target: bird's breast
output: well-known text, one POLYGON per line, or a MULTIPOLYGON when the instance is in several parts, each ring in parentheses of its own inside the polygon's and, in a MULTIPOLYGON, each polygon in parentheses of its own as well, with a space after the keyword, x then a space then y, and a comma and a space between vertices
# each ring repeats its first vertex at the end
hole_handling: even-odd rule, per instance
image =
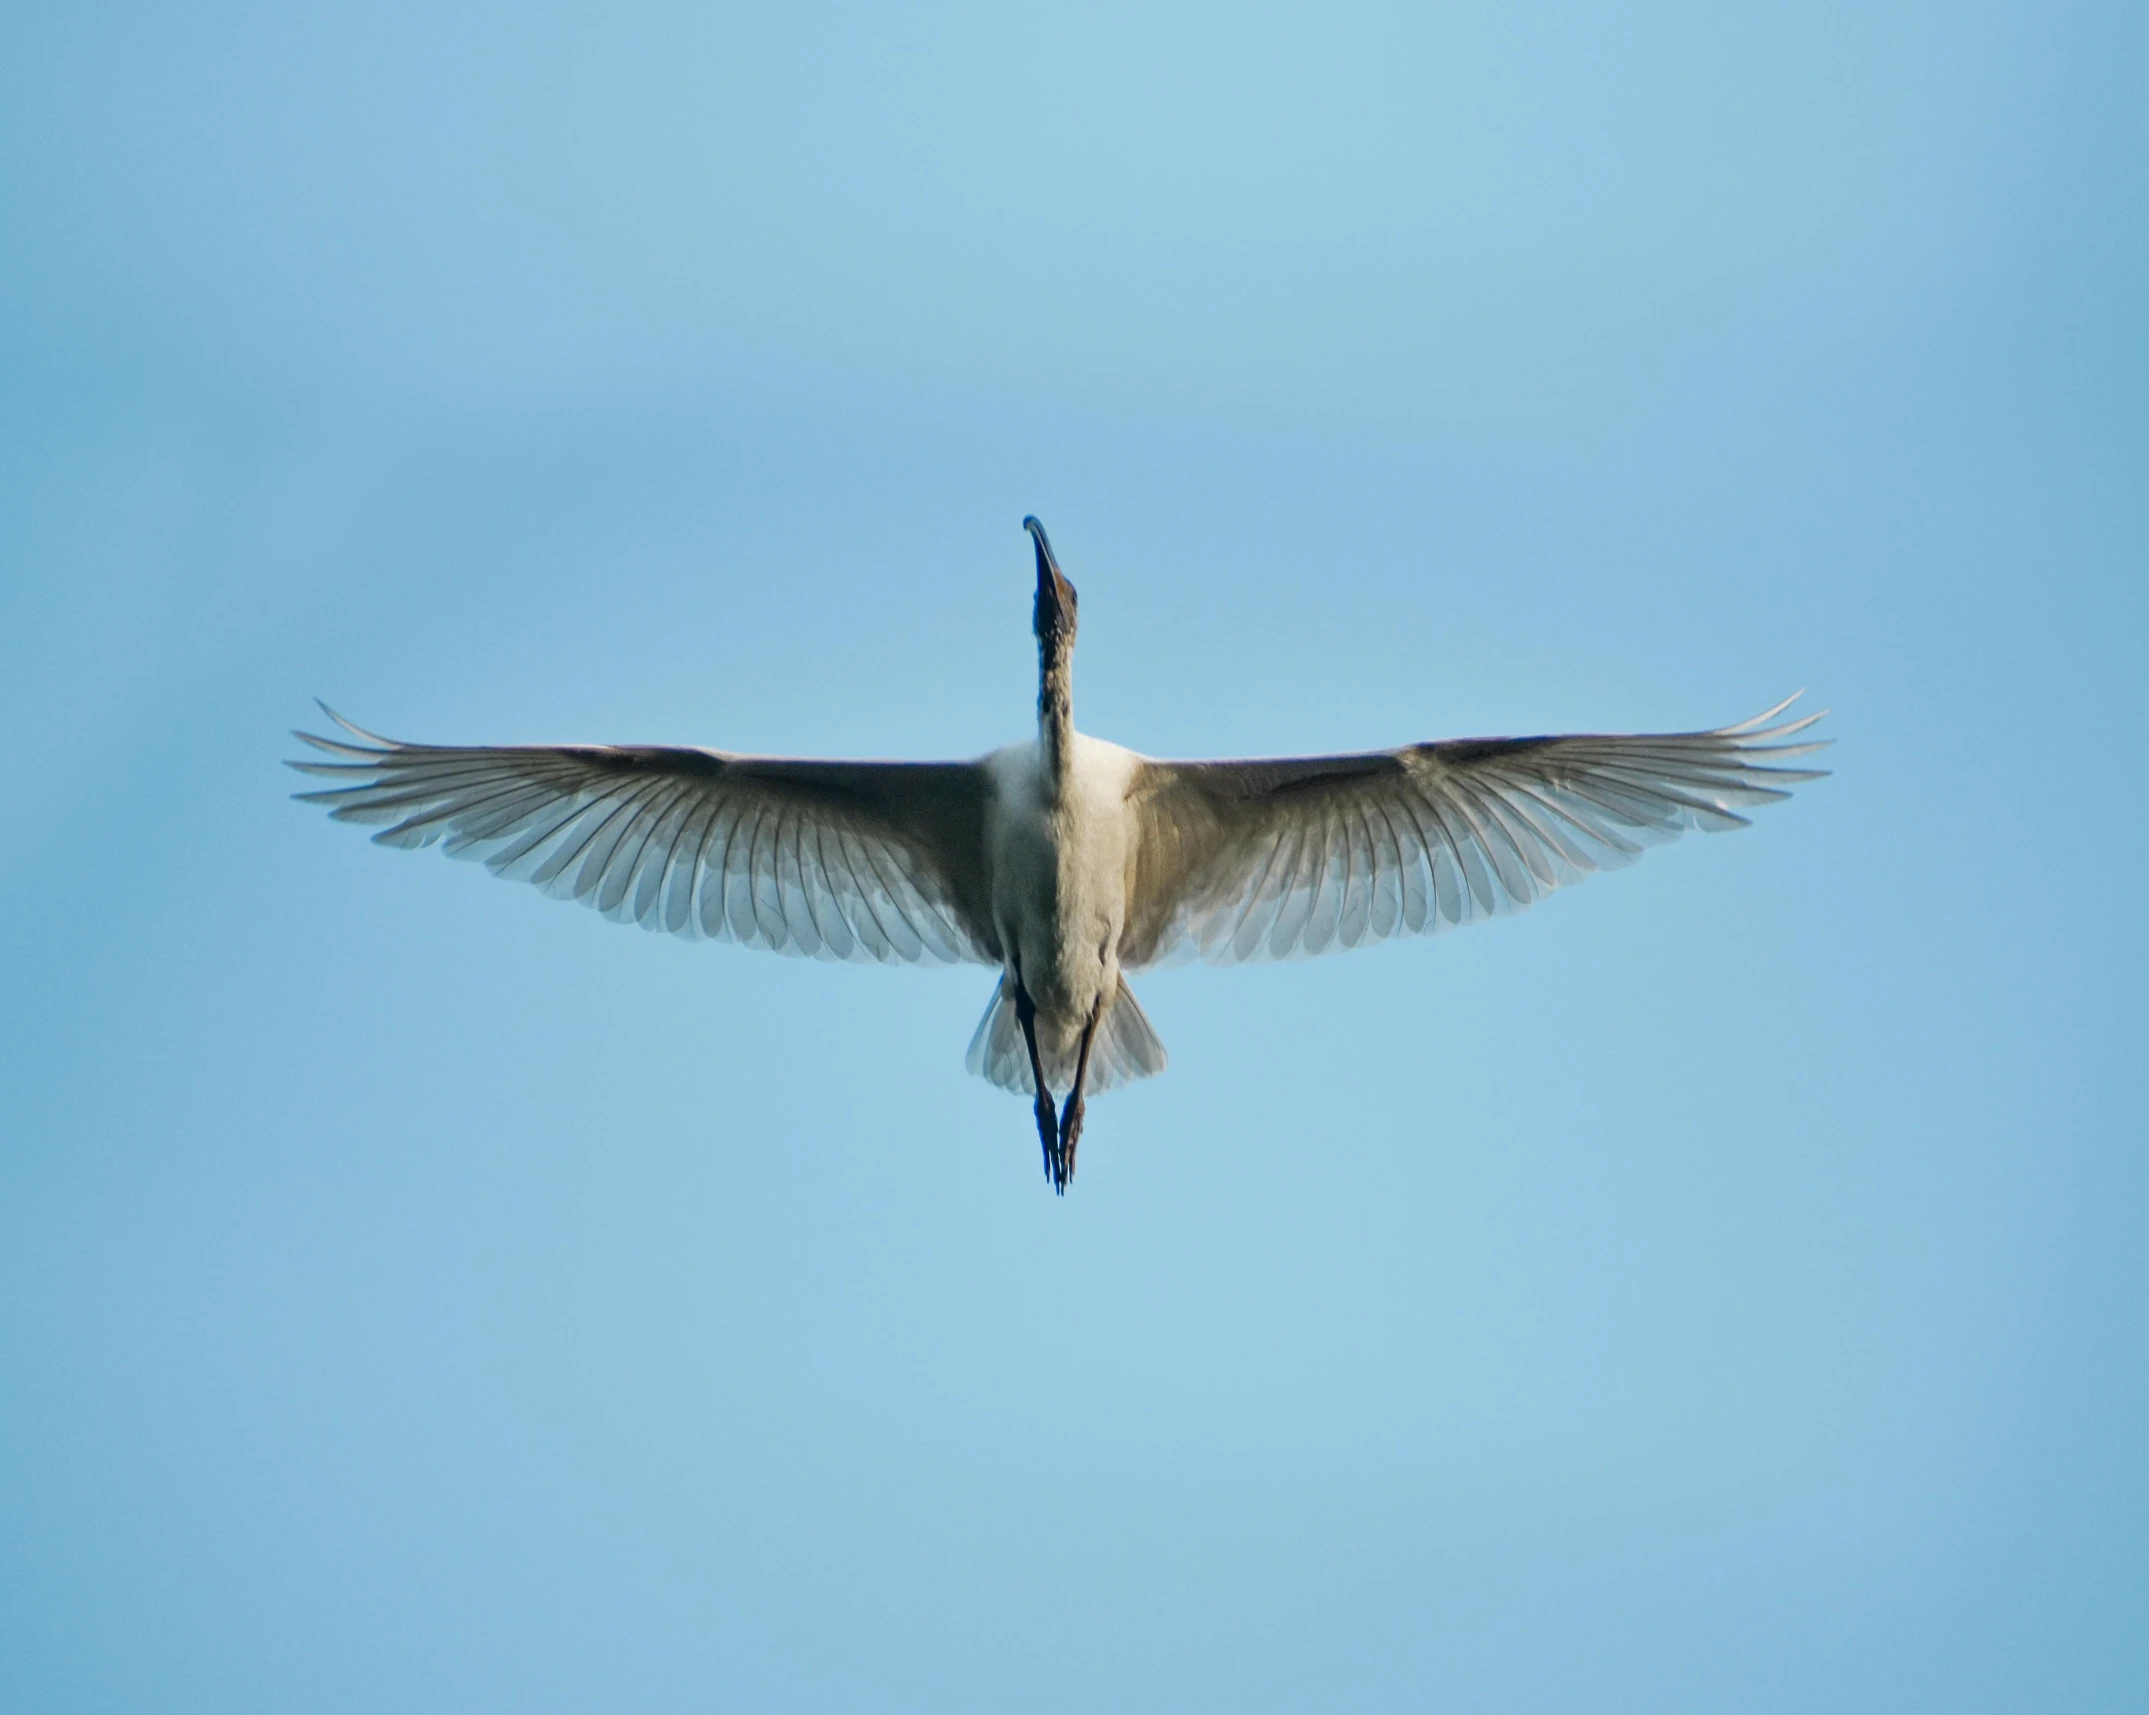
POLYGON ((1129 751, 1077 734, 1068 754, 1065 775, 1056 785, 1047 775, 1041 748, 1034 744, 1011 747, 989 759, 995 790, 986 828, 995 920, 1010 963, 1050 1023, 1080 1022, 1117 972, 1117 943, 1125 920, 1130 826, 1125 794, 1136 760, 1129 751))

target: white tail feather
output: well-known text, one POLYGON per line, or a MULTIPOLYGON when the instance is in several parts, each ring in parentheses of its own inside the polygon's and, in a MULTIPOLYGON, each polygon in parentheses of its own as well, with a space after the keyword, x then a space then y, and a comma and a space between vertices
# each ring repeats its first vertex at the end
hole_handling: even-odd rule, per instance
MULTIPOLYGON (((1161 1072, 1167 1064, 1167 1053, 1127 983, 1121 977, 1093 1038, 1087 1085, 1089 1094, 1101 1093, 1161 1072)), ((1028 1053, 1016 1010, 1013 983, 1004 976, 974 1035, 965 1057, 966 1069, 1000 1088, 1025 1096, 1035 1094, 1028 1053)), ((1075 1068, 1071 1055, 1063 1066, 1048 1055, 1044 1071, 1049 1082, 1062 1092, 1071 1084, 1075 1068)))

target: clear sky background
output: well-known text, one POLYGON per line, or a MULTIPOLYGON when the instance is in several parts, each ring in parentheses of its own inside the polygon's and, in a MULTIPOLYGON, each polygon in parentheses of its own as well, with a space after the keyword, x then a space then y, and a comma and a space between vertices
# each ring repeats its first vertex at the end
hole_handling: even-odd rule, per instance
POLYGON ((2130 749, 2149 712, 2149 12, 2124 4, 1520 4, 1445 7, 12 6, 0 22, 0 875, 0 1706, 43 1711, 2139 1710, 2149 1694, 2149 1188, 2142 798, 2130 749), (1026 1109, 960 1069, 989 975, 819 965, 635 933, 429 854, 387 853, 285 797, 313 694, 392 734, 439 741, 649 740, 845 755, 975 755, 1030 727, 1028 511, 1042 515, 1084 600, 1075 712, 1085 730, 1161 755, 1297 752, 1463 734, 1715 725, 1811 686, 1838 771, 1736 836, 1694 837, 1508 921, 1308 965, 1157 973, 1138 987, 1174 1059, 1166 1077, 1094 1103, 1074 1194, 1047 1194, 1026 1109))

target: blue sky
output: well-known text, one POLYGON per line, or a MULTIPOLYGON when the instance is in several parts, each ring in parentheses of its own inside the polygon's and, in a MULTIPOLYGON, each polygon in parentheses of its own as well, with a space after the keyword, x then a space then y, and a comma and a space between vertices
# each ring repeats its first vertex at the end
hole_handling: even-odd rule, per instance
POLYGON ((1243 9, 15 8, 0 28, 0 716, 14 740, 0 956, 0 1703, 35 1709, 2137 1709, 2149 1688, 2143 928, 2141 799, 2105 753, 2143 721, 2149 525, 2149 35, 2137 8, 1722 6, 1243 9), (1509 921, 1317 963, 1144 979, 1171 1071, 1093 1105, 1074 1194, 1046 1194, 1025 1108, 960 1070, 989 976, 825 966, 635 934, 429 855, 388 854, 290 801, 282 760, 316 693, 382 731, 443 741, 665 740, 807 754, 970 755, 1023 735, 1034 694, 1024 513, 1037 512, 1084 597, 1077 722, 1156 755, 1284 753, 1459 734, 1716 725, 1810 686, 1838 771, 1735 837, 1694 837, 1509 921))

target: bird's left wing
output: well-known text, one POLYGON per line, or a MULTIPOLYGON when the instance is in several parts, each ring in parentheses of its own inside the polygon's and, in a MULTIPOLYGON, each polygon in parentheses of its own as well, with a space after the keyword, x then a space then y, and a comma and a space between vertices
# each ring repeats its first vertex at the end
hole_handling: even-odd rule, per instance
POLYGON ((353 726, 323 706, 350 739, 295 735, 336 760, 293 762, 293 767, 341 784, 296 796, 328 806, 336 820, 388 824, 373 838, 392 847, 440 844, 449 855, 482 860, 493 872, 593 906, 611 918, 694 938, 726 939, 793 954, 852 960, 998 963, 982 857, 985 771, 971 763, 851 762, 741 756, 703 749, 600 746, 452 747, 401 743, 353 726))
POLYGON ((1817 777, 1817 771, 1781 765, 1822 746, 1813 740, 1787 742, 1821 716, 1770 725, 1788 703, 1750 721, 1702 732, 1455 740, 1352 755, 1224 762, 1142 762, 1129 793, 1137 829, 1130 908, 1119 956, 1129 967, 1197 955, 1213 963, 1296 957, 1346 949, 1399 935, 1427 934, 1526 906, 1554 888, 1627 861, 1687 828, 1720 830, 1747 825, 1737 810, 1784 798, 1790 785, 1817 777))

